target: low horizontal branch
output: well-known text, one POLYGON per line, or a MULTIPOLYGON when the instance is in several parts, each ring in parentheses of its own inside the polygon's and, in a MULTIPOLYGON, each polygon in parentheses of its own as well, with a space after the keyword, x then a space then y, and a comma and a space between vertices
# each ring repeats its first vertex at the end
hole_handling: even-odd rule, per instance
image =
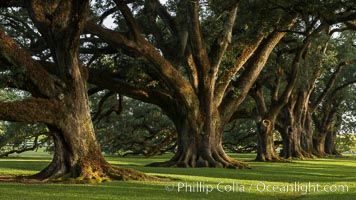
POLYGON ((53 124, 57 121, 58 115, 60 109, 60 105, 58 101, 39 98, 29 98, 21 101, 7 102, 0 102, 0 120, 31 123, 40 122, 49 124, 53 124))

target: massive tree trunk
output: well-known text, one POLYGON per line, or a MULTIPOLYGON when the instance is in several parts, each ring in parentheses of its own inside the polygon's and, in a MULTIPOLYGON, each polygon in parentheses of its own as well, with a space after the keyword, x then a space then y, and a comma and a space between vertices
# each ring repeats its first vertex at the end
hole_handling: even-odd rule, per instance
POLYGON ((329 123, 326 122, 325 119, 321 121, 324 121, 320 123, 319 124, 317 119, 314 119, 316 130, 314 134, 312 139, 313 143, 313 152, 316 156, 321 157, 327 156, 326 155, 325 148, 325 144, 327 133, 331 127, 330 127, 329 123))
POLYGON ((256 161, 276 161, 280 160, 280 158, 277 154, 275 150, 273 132, 274 125, 274 121, 273 121, 265 119, 257 123, 258 130, 257 141, 257 154, 256 161))
POLYGON ((313 140, 313 145, 315 150, 314 154, 318 156, 319 157, 324 157, 326 155, 325 150, 325 144, 326 136, 324 133, 322 136, 314 137, 313 140))
POLYGON ((233 159, 225 153, 222 144, 222 138, 223 128, 219 127, 219 121, 214 120, 213 124, 217 124, 211 128, 213 129, 208 130, 204 128, 204 120, 200 119, 196 119, 192 124, 192 121, 187 119, 187 116, 183 115, 179 117, 176 116, 173 120, 177 128, 178 137, 177 140, 177 150, 174 156, 169 161, 161 163, 152 163, 147 166, 158 166, 169 167, 173 166, 180 167, 207 167, 230 168, 251 168, 248 164, 233 159))
POLYGON ((294 124, 290 125, 287 125, 282 128, 278 129, 282 136, 283 140, 283 146, 282 150, 280 154, 283 157, 287 159, 294 158, 304 158, 304 156, 307 156, 301 146, 301 129, 300 124, 294 124))
POLYGON ((250 93, 254 99, 256 103, 258 120, 256 121, 257 131, 257 152, 256 161, 276 161, 281 159, 277 154, 275 150, 274 141, 273 131, 275 126, 275 120, 280 109, 273 105, 268 109, 265 100, 263 89, 261 85, 256 83, 255 89, 251 90, 250 93))
POLYGON ((278 126, 277 124, 277 129, 278 131, 281 135, 283 143, 282 144, 282 148, 279 155, 280 156, 284 158, 288 159, 292 158, 292 141, 293 143, 292 137, 293 131, 292 133, 292 128, 293 127, 285 125, 287 126, 283 127, 285 126, 278 126))
POLYGON ((90 113, 86 82, 88 77, 87 71, 82 65, 79 58, 80 37, 87 19, 89 1, 85 0, 72 1, 64 0, 59 2, 31 0, 25 1, 24 5, 51 53, 54 69, 52 75, 46 70, 47 66, 38 62, 3 31, 0 29, 0 47, 6 56, 8 62, 15 67, 23 67, 26 71, 24 75, 30 84, 22 87, 29 90, 33 97, 22 101, 10 102, 0 102, 0 119, 25 122, 42 122, 47 124, 52 132, 55 144, 55 153, 52 161, 49 166, 37 174, 30 177, 45 180, 52 180, 70 178, 77 178, 77 182, 99 182, 110 179, 118 179, 125 180, 134 179, 141 180, 149 177, 142 173, 129 169, 120 169, 112 166, 105 161, 95 135, 90 113))
MULTIPOLYGON (((149 177, 140 172, 129 169, 123 169, 111 166, 104 158, 95 137, 91 122, 86 119, 80 118, 74 119, 71 114, 70 117, 64 119, 58 127, 49 126, 54 140, 54 153, 52 161, 47 167, 37 174, 30 176, 30 178, 34 178, 46 181, 73 181, 77 183, 96 183, 113 179, 120 180, 144 180, 149 178, 149 177)), ((71 113, 76 113, 75 111, 71 113)))
POLYGON ((303 147, 305 140, 303 140, 306 136, 304 129, 304 123, 303 118, 305 109, 304 106, 304 101, 305 97, 304 93, 299 93, 299 95, 293 94, 290 99, 290 101, 286 107, 284 108, 283 113, 279 118, 279 124, 278 129, 281 133, 283 138, 283 149, 280 155, 286 158, 295 158, 302 159, 306 157, 313 157, 309 153, 305 151, 303 147))
MULTIPOLYGON (((199 12, 201 7, 200 1, 181 1, 178 5, 177 19, 187 19, 173 23, 167 23, 174 18, 167 12, 161 13, 163 6, 156 1, 146 5, 151 6, 156 6, 161 12, 151 12, 149 23, 155 28, 158 16, 164 20, 169 30, 178 30, 171 33, 174 40, 178 39, 181 44, 174 46, 178 49, 185 48, 183 57, 178 63, 184 63, 182 67, 174 66, 175 61, 169 60, 170 57, 176 57, 176 51, 170 52, 163 48, 158 49, 143 36, 139 25, 129 7, 122 1, 115 1, 116 5, 124 16, 128 27, 133 33, 133 39, 127 37, 119 32, 109 30, 91 23, 86 26, 87 31, 98 36, 109 44, 121 48, 129 49, 146 58, 150 63, 148 67, 156 77, 160 77, 159 82, 164 83, 166 88, 160 88, 154 89, 130 86, 120 83, 116 85, 105 81, 93 80, 94 83, 102 84, 104 88, 112 89, 119 93, 151 103, 158 105, 167 113, 176 126, 178 137, 178 150, 172 159, 164 163, 155 163, 150 166, 212 167, 247 167, 247 165, 233 160, 224 152, 221 141, 224 127, 229 121, 247 95, 261 71, 273 49, 286 33, 276 29, 272 31, 266 30, 257 25, 254 31, 255 36, 246 41, 241 41, 243 44, 233 64, 223 65, 224 57, 232 40, 233 28, 235 24, 238 2, 229 2, 231 3, 221 21, 223 25, 210 44, 206 40, 202 31, 199 12), (176 33, 188 33, 184 40, 176 33), (243 71, 237 80, 236 75, 240 70, 243 71), (165 101, 156 101, 155 99, 165 99, 165 101), (133 90, 127 90, 124 86, 133 90), (183 66, 184 72, 180 71, 183 66)), ((295 24, 296 14, 289 13, 280 25, 277 21, 278 26, 289 29, 295 24)), ((159 45, 163 38, 152 32, 159 45)), ((109 74, 108 79, 115 80, 109 74)))
POLYGON ((332 113, 332 118, 328 121, 329 123, 329 129, 328 129, 326 134, 325 145, 324 149, 326 154, 337 156, 341 156, 341 153, 336 149, 336 145, 337 131, 338 130, 341 128, 342 122, 343 121, 342 116, 338 116, 337 114, 338 108, 340 102, 339 102, 334 105, 335 107, 332 113))
POLYGON ((282 149, 280 153, 280 156, 287 159, 296 158, 301 158, 303 157, 302 153, 302 149, 300 144, 301 138, 300 139, 301 133, 301 128, 300 124, 296 123, 295 124, 295 119, 293 113, 295 102, 293 104, 293 98, 291 98, 291 102, 285 107, 278 118, 277 129, 281 134, 283 141, 283 145, 282 149))
POLYGON ((56 48, 56 59, 58 64, 66 76, 66 88, 61 95, 61 108, 58 120, 54 122, 55 132, 56 151, 54 159, 48 168, 38 175, 39 178, 51 178, 64 177, 77 178, 87 180, 95 180, 100 182, 104 179, 111 179, 109 178, 124 180, 136 179, 139 180, 147 178, 144 174, 133 170, 126 170, 113 167, 105 161, 98 143, 96 139, 90 114, 89 101, 87 93, 86 80, 87 76, 81 65, 76 52, 72 53, 61 46, 56 48), (59 168, 58 165, 59 161, 61 163, 59 168), (67 67, 70 71, 66 71, 67 67), (53 170, 52 164, 55 166, 53 170))

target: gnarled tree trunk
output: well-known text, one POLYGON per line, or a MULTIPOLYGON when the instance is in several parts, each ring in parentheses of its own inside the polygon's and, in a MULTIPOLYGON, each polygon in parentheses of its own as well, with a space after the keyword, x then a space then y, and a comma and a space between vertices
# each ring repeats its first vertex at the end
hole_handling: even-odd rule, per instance
POLYGON ((276 161, 280 160, 280 158, 277 154, 275 150, 273 132, 274 125, 274 121, 273 121, 265 119, 257 123, 258 131, 257 140, 258 138, 257 145, 257 154, 256 161, 276 161))
POLYGON ((281 132, 283 140, 283 149, 280 155, 286 158, 294 158, 303 159, 306 157, 311 157, 311 155, 304 150, 303 145, 304 145, 303 140, 303 131, 304 125, 303 127, 304 100, 304 96, 299 94, 298 98, 295 94, 291 96, 289 104, 284 108, 283 113, 279 118, 279 123, 278 130, 281 132))
POLYGON ((46 1, 30 0, 23 2, 25 7, 51 53, 52 63, 40 63, 22 48, 2 30, 0 30, 0 46, 8 58, 8 62, 15 67, 21 67, 25 69, 25 75, 30 85, 23 86, 31 93, 33 97, 20 101, 10 102, 0 102, 0 118, 11 121, 31 122, 42 122, 47 124, 53 133, 55 145, 55 155, 49 166, 37 174, 30 177, 45 180, 75 178, 80 182, 99 182, 110 179, 135 179, 139 180, 149 178, 142 173, 129 169, 120 169, 112 166, 106 162, 101 152, 99 144, 96 140, 93 125, 91 120, 86 81, 88 77, 87 71, 82 65, 79 58, 80 37, 87 19, 89 0, 67 1, 46 1), (49 71, 47 65, 51 65, 54 69, 49 71))
POLYGON ((173 166, 180 167, 206 167, 229 168, 251 168, 248 164, 233 159, 225 153, 222 144, 222 128, 217 126, 212 127, 209 131, 206 131, 203 120, 196 119, 193 124, 191 120, 187 120, 187 116, 174 117, 174 122, 177 128, 178 137, 177 138, 177 144, 178 146, 177 151, 173 157, 169 161, 161 163, 152 163, 147 166, 156 166, 169 167, 173 166))
POLYGON ((286 130, 280 129, 279 130, 281 133, 283 140, 283 146, 282 150, 280 154, 283 157, 287 159, 292 158, 304 158, 305 154, 305 153, 301 146, 301 128, 297 125, 293 125, 295 126, 287 126, 286 130))
POLYGON ((34 178, 46 181, 73 181, 77 183, 96 183, 113 179, 120 180, 144 180, 150 178, 142 173, 134 170, 115 167, 109 164, 105 159, 101 152, 100 147, 97 142, 92 128, 91 127, 91 123, 75 123, 65 120, 71 123, 63 123, 63 125, 68 125, 61 130, 54 127, 50 127, 55 145, 53 158, 51 162, 47 167, 37 174, 30 176, 30 178, 34 178), (73 130, 74 127, 77 130, 73 130))
MULTIPOLYGON (((274 48, 287 32, 282 32, 277 28, 270 32, 265 30, 258 25, 253 32, 258 34, 246 41, 241 41, 243 44, 233 65, 224 65, 224 57, 232 40, 238 5, 238 1, 230 2, 222 21, 223 27, 209 45, 202 31, 199 12, 201 7, 200 1, 182 1, 177 5, 181 11, 177 12, 177 18, 186 19, 182 24, 169 23, 169 29, 178 31, 172 32, 173 39, 177 33, 187 36, 180 40, 180 35, 177 40, 180 44, 176 49, 185 48, 184 54, 179 62, 184 63, 183 66, 173 66, 177 62, 169 59, 171 57, 176 57, 176 51, 170 52, 162 48, 157 48, 144 37, 132 11, 121 1, 114 1, 124 16, 128 27, 133 34, 133 39, 115 31, 109 30, 91 23, 87 24, 87 31, 98 36, 103 40, 116 47, 132 50, 145 58, 150 62, 148 66, 156 77, 160 77, 159 81, 165 84, 165 88, 154 90, 147 88, 130 86, 131 92, 124 88, 125 84, 117 84, 115 88, 111 82, 93 80, 93 82, 105 84, 103 88, 114 89, 116 92, 151 103, 156 104, 164 110, 175 124, 178 135, 178 150, 172 160, 162 163, 154 163, 149 166, 212 167, 247 167, 247 165, 233 160, 224 152, 221 141, 223 129, 244 100, 263 68, 269 56, 274 48), (236 79, 239 70, 242 74, 236 79), (157 99, 165 99, 165 101, 157 101, 157 99)), ((290 29, 296 21, 296 13, 287 13, 286 20, 274 22, 285 29, 290 29)), ((149 23, 156 27, 157 16, 165 19, 170 18, 169 11, 164 15, 160 12, 151 12, 155 15, 150 17, 149 23)), ((158 1, 146 5, 163 8, 158 1)))

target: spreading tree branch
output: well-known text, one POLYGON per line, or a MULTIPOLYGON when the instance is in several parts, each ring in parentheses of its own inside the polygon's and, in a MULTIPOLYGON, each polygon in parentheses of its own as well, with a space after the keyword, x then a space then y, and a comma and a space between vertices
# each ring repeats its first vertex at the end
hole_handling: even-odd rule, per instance
POLYGON ((131 85, 121 80, 113 78, 115 77, 110 73, 96 70, 92 69, 89 69, 89 77, 88 82, 109 90, 120 94, 126 96, 143 101, 144 102, 151 103, 156 105, 160 107, 166 111, 171 113, 175 113, 173 104, 177 103, 172 96, 166 93, 156 90, 131 85))
POLYGON ((156 75, 162 80, 172 89, 176 92, 178 98, 185 104, 190 107, 200 104, 196 102, 197 99, 195 95, 194 90, 190 83, 186 80, 178 70, 173 67, 171 63, 167 61, 153 45, 147 41, 143 39, 139 44, 135 41, 130 40, 121 33, 104 28, 89 22, 88 21, 86 28, 87 31, 98 36, 103 40, 113 46, 118 46, 126 48, 134 51, 143 56, 153 64, 153 70, 156 75))
POLYGON ((199 17, 199 0, 187 0, 186 2, 187 10, 188 8, 187 16, 189 16, 187 20, 188 22, 188 26, 190 46, 194 60, 194 62, 198 70, 199 82, 199 87, 204 87, 210 83, 206 82, 203 82, 209 77, 210 67, 211 67, 208 55, 206 48, 204 44, 203 37, 201 30, 200 22, 199 17))
POLYGON ((98 120, 98 122, 99 122, 101 118, 98 117, 102 114, 104 104, 109 98, 115 94, 116 93, 111 92, 107 92, 100 100, 99 102, 97 111, 96 111, 94 116, 92 117, 92 121, 94 121, 98 120))
POLYGON ((351 80, 353 81, 350 81, 346 83, 345 83, 342 85, 334 89, 332 93, 332 96, 336 95, 337 93, 338 92, 347 87, 353 84, 356 84, 356 80, 351 80))
MULTIPOLYGON (((252 87, 263 68, 270 54, 274 48, 283 37, 286 33, 275 30, 261 43, 251 59, 242 75, 234 84, 234 91, 232 91, 227 94, 219 107, 221 109, 221 113, 224 117, 227 123, 238 107, 246 97, 251 87, 252 87)), ((290 18, 289 22, 285 25, 290 28, 293 26, 296 20, 296 16, 290 18)))
POLYGON ((49 97, 53 97, 58 93, 55 81, 51 77, 42 67, 38 62, 33 60, 31 56, 24 49, 20 48, 18 44, 11 38, 5 33, 5 31, 0 28, 0 56, 4 58, 7 62, 12 64, 13 66, 20 67, 24 69, 27 76, 36 87, 40 94, 49 97))
POLYGON ((60 104, 57 100, 50 100, 38 98, 29 98, 21 101, 9 102, 0 102, 0 120, 10 121, 17 122, 23 122, 30 123, 41 122, 49 124, 53 124, 57 122, 60 117, 56 113, 61 109, 60 104))
POLYGON ((225 21, 223 28, 223 29, 219 35, 215 40, 211 48, 212 49, 209 55, 211 65, 211 69, 214 79, 215 79, 217 72, 223 57, 229 44, 230 42, 231 44, 232 34, 233 28, 236 17, 237 11, 237 4, 236 4, 234 5, 233 5, 231 10, 225 21))
POLYGON ((322 92, 318 97, 316 101, 310 106, 310 111, 313 112, 314 112, 321 103, 325 97, 329 94, 329 92, 333 89, 337 79, 341 72, 344 68, 345 66, 356 63, 356 60, 349 60, 351 61, 346 61, 339 63, 338 67, 334 73, 332 75, 326 86, 322 92))
POLYGON ((116 5, 123 15, 127 24, 129 27, 131 31, 132 31, 136 41, 139 42, 140 40, 144 40, 144 39, 141 34, 141 29, 133 15, 130 9, 124 0, 114 0, 114 1, 116 5))
POLYGON ((234 66, 230 66, 226 68, 218 78, 216 82, 215 95, 215 104, 220 106, 227 89, 237 72, 244 66, 247 61, 253 54, 261 43, 265 35, 261 35, 256 38, 250 43, 246 45, 246 46, 238 56, 237 55, 236 62, 237 64, 234 66))

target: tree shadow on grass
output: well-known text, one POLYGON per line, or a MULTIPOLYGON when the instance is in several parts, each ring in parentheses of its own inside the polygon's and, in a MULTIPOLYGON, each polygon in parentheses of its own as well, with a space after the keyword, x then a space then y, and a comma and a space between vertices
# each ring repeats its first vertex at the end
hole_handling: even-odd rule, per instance
POLYGON ((259 163, 257 164, 251 163, 253 169, 249 170, 217 169, 215 168, 158 168, 134 166, 129 166, 146 173, 156 173, 168 175, 177 175, 196 176, 197 178, 202 177, 221 178, 241 180, 269 181, 274 182, 294 181, 305 182, 340 182, 345 181, 356 182, 356 178, 355 174, 356 168, 356 162, 354 166, 340 166, 337 162, 334 164, 326 164, 321 162, 317 164, 313 163, 312 164, 298 163, 259 163))

